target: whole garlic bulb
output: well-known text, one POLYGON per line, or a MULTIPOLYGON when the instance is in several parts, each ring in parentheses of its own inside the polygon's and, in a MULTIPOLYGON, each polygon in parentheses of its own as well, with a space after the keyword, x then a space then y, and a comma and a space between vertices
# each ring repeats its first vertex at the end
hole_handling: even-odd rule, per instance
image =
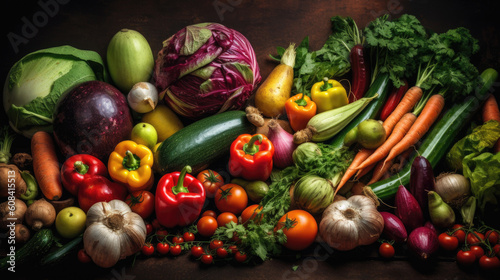
POLYGON ((139 113, 146 113, 151 111, 155 109, 155 108, 158 103, 159 96, 156 87, 152 84, 148 82, 139 82, 134 85, 130 91, 127 96, 127 100, 130 107, 135 111, 139 113))
POLYGON ((109 202, 100 202, 96 203, 88 210, 87 215, 86 229, 83 236, 84 248, 87 253, 98 266, 106 268, 110 267, 116 264, 119 260, 138 252, 145 243, 146 235, 146 227, 143 219, 137 214, 131 211, 130 207, 124 202, 120 200, 113 200, 109 202))

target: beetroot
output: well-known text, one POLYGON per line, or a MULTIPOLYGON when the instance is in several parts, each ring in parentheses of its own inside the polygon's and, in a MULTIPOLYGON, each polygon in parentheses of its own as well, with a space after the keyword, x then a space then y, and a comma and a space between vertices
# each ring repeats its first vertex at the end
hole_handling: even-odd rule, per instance
POLYGON ((55 112, 53 126, 54 136, 62 154, 66 158, 75 154, 91 154, 106 163, 109 156, 119 142, 129 138, 133 125, 132 117, 125 97, 118 89, 107 83, 99 81, 89 81, 81 84, 71 90, 60 100, 55 112))

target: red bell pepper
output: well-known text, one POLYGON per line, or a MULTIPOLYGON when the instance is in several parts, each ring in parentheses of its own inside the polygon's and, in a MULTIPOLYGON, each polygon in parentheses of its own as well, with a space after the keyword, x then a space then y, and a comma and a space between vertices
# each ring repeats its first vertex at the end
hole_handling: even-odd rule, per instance
POLYGON ((242 134, 233 142, 230 148, 230 155, 228 167, 231 175, 237 177, 243 177, 244 179, 252 181, 257 180, 266 181, 270 176, 273 166, 273 161, 274 147, 272 143, 265 135, 261 134, 249 135, 251 134, 242 134))
POLYGON ((176 226, 185 226, 193 223, 199 216, 204 205, 206 194, 202 183, 196 178, 189 174, 192 170, 190 166, 186 166, 179 172, 175 172, 163 175, 160 179, 157 186, 155 198, 155 210, 158 221, 161 225, 167 228, 172 228, 176 226))
POLYGON ((78 154, 70 157, 64 162, 61 168, 61 180, 63 185, 68 192, 75 196, 78 194, 78 189, 82 184, 85 179, 92 177, 97 175, 107 177, 108 175, 107 169, 103 162, 97 158, 91 155, 87 154, 78 154))
POLYGON ((83 184, 79 187, 78 192, 78 202, 80 207, 83 211, 87 212, 90 207, 94 204, 98 202, 108 202, 112 200, 117 199, 124 201, 128 193, 127 187, 123 183, 114 182, 110 180, 105 177, 95 175, 95 176, 87 178, 83 181, 83 184))

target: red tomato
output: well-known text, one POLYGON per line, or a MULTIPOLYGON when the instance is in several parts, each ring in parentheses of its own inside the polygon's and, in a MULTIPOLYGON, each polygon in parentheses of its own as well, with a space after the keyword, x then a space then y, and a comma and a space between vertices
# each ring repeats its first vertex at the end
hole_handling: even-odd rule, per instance
POLYGON ((200 246, 193 246, 191 249, 191 255, 192 255, 196 258, 198 258, 204 254, 204 251, 202 247, 200 246))
POLYGON ((213 261, 213 256, 209 254, 203 254, 201 257, 201 262, 205 264, 211 264, 213 261))
POLYGON ((463 244, 465 242, 466 234, 464 230, 463 229, 463 225, 459 224, 456 224, 452 227, 453 233, 452 235, 458 238, 459 242, 459 243, 463 244))
POLYGON ((238 216, 247 206, 248 201, 248 197, 246 191, 240 186, 236 184, 229 183, 224 185, 220 187, 216 194, 214 199, 217 209, 222 212, 230 212, 238 216))
POLYGON ((154 248, 152 244, 150 243, 146 243, 146 245, 145 243, 141 249, 141 251, 144 255, 149 256, 153 254, 155 249, 154 248))
POLYGON ((151 192, 144 190, 136 191, 129 194, 125 200, 130 207, 132 211, 140 215, 144 219, 148 218, 154 211, 154 203, 155 201, 154 196, 151 192))
POLYGON ((157 240, 161 242, 162 241, 163 241, 168 234, 168 231, 167 230, 163 228, 160 228, 156 230, 156 234, 157 240))
POLYGON ((492 249, 493 253, 497 256, 500 256, 500 244, 495 244, 492 249))
POLYGON ((217 218, 217 215, 215 211, 211 210, 207 210, 203 212, 201 216, 202 217, 206 216, 210 216, 216 218, 217 218))
POLYGON ((316 237, 318 230, 318 226, 316 221, 312 215, 308 212, 303 210, 292 210, 287 213, 281 217, 275 229, 276 230, 283 229, 283 233, 287 236, 287 241, 283 244, 287 249, 299 251, 304 249, 310 246, 314 241, 316 237))
POLYGON ((170 248, 170 254, 174 256, 177 256, 181 254, 182 250, 181 246, 178 244, 175 245, 170 248))
POLYGON ((221 186, 224 185, 224 180, 220 174, 210 169, 206 169, 197 174, 197 179, 202 183, 204 187, 206 192, 206 196, 209 198, 213 198, 221 186))
POLYGON ((151 223, 154 229, 158 229, 162 228, 162 227, 157 219, 156 218, 151 222, 153 223, 151 223))
POLYGON ((77 256, 78 261, 82 263, 88 263, 92 261, 91 257, 87 254, 85 250, 83 248, 78 251, 77 256))
POLYGON ((237 251, 234 256, 234 257, 236 261, 241 263, 242 262, 246 261, 247 257, 247 255, 246 254, 239 251, 237 251))
POLYGON ((485 253, 484 249, 480 246, 476 245, 472 245, 474 246, 470 246, 470 251, 473 252, 476 257, 476 259, 478 259, 484 255, 485 253))
POLYGON ((257 204, 253 204, 244 209, 242 213, 241 214, 241 223, 244 224, 249 220, 252 219, 257 225, 262 220, 263 216, 263 214, 257 216, 260 211, 262 210, 262 206, 260 206, 257 204))
POLYGON ((185 242, 190 242, 195 240, 195 235, 191 232, 186 232, 183 234, 183 238, 185 242))
POLYGON ((442 232, 438 237, 439 243, 441 247, 442 248, 449 251, 453 251, 457 249, 458 247, 459 242, 457 237, 453 236, 451 236, 446 232, 442 232))
POLYGON ((224 212, 220 214, 219 214, 217 218, 217 221, 218 227, 223 227, 227 224, 232 221, 235 223, 238 223, 238 219, 235 214, 234 214, 230 212, 224 212))
POLYGON ((172 243, 177 244, 183 243, 184 241, 183 237, 177 236, 176 236, 172 238, 172 243))
POLYGON ((459 250, 457 254, 457 262, 461 265, 465 266, 469 266, 475 263, 476 259, 476 258, 475 254, 471 251, 467 251, 459 250))
POLYGON ((488 257, 490 256, 484 255, 479 259, 479 265, 482 269, 487 270, 491 270, 500 268, 500 261, 498 257, 496 256, 488 257))
POLYGON ((221 247, 220 247, 216 249, 216 253, 219 258, 224 258, 228 256, 228 252, 225 248, 221 247))
POLYGON ((468 233, 466 238, 467 240, 467 244, 472 245, 479 244, 486 239, 484 239, 484 234, 483 234, 479 232, 476 231, 468 233))
POLYGON ((395 250, 392 244, 385 242, 379 246, 379 253, 382 257, 387 258, 392 258, 395 254, 395 250))
POLYGON ((220 240, 214 239, 216 240, 212 240, 209 245, 209 248, 213 250, 219 248, 223 246, 223 242, 220 240))
POLYGON ((157 242, 156 248, 157 252, 162 255, 164 255, 168 253, 170 248, 169 244, 162 242, 158 243, 157 242))
POLYGON ((200 218, 198 222, 197 223, 197 229, 200 235, 205 236, 203 237, 208 237, 212 236, 215 232, 217 228, 217 220, 213 217, 209 216, 205 216, 201 218, 200 218))
POLYGON ((150 223, 146 223, 146 234, 149 235, 153 232, 154 229, 152 224, 150 223))
POLYGON ((498 243, 500 238, 500 234, 495 230, 489 230, 485 233, 485 237, 489 242, 491 246, 492 244, 492 246, 498 243))
POLYGON ((238 250, 238 249, 236 245, 232 245, 228 247, 229 253, 230 251, 233 255, 234 254, 239 251, 238 250))

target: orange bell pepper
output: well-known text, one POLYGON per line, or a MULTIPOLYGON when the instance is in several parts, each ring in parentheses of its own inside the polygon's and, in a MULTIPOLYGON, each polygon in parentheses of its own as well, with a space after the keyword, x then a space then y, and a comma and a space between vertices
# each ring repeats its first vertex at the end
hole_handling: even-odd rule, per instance
POLYGON ((293 96, 288 99, 285 104, 285 108, 286 112, 290 125, 294 131, 302 130, 302 129, 306 128, 307 124, 312 117, 316 114, 317 110, 317 106, 315 102, 310 99, 307 95, 300 93, 293 96))

